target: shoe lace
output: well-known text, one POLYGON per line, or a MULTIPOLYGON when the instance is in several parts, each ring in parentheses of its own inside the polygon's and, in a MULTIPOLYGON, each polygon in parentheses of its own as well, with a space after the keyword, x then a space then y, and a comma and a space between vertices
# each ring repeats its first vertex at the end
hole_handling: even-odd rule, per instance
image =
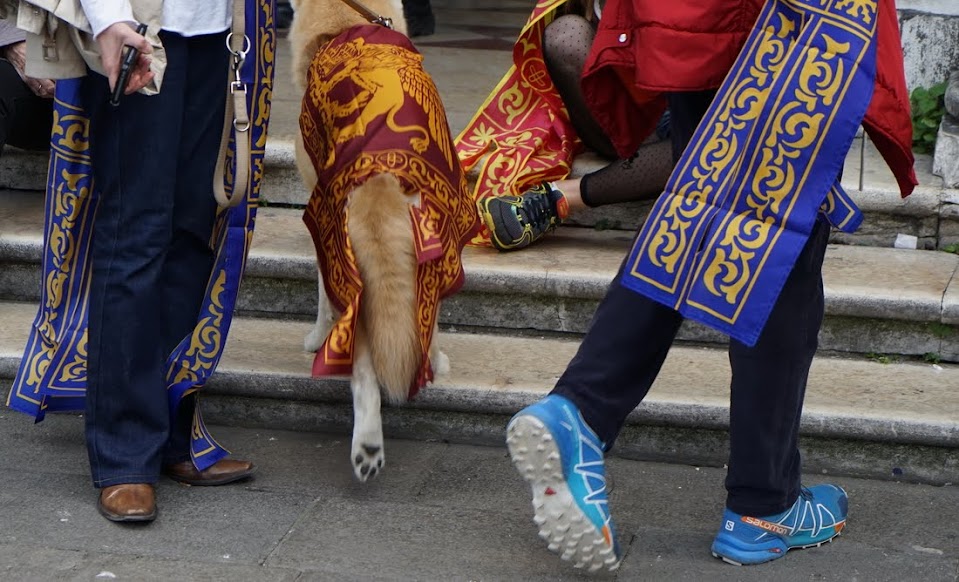
POLYGON ((526 223, 541 231, 545 231, 554 226, 553 218, 555 217, 555 212, 549 199, 546 193, 537 192, 534 194, 524 196, 522 208, 522 217, 526 223))

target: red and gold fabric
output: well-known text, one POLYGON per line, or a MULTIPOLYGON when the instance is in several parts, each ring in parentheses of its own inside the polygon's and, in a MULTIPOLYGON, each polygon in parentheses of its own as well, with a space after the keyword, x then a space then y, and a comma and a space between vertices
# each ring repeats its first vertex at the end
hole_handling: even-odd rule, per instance
MULTIPOLYGON (((494 89, 474 117, 456 139, 456 150, 465 170, 469 171, 482 162, 473 195, 477 201, 492 196, 513 194, 517 195, 542 182, 562 179, 568 176, 575 156, 583 147, 572 126, 566 108, 547 71, 542 52, 543 30, 555 17, 558 10, 567 0, 540 0, 523 28, 513 49, 513 65, 494 89)), ((470 244, 489 245, 489 233, 484 225, 479 235, 472 240, 470 244)))
MULTIPOLYGON (((655 128, 655 121, 666 107, 664 93, 713 89, 720 86, 740 52, 766 2, 762 0, 607 0, 591 51, 583 72, 582 89, 593 114, 621 156, 631 155, 655 128)), ((895 0, 879 0, 875 37, 877 51, 875 81, 869 107, 862 124, 895 175, 903 197, 911 193, 917 183, 911 146, 912 129, 895 0)), ((842 4, 861 8, 866 4, 860 0, 844 0, 842 4)))
MULTIPOLYGON (((722 83, 639 234, 624 267, 622 284, 700 323, 710 326, 749 346, 755 345, 793 267, 822 213, 834 225, 854 231, 862 215, 837 180, 858 127, 871 110, 870 100, 880 91, 877 71, 883 22, 896 23, 892 0, 766 0, 748 41, 722 83)), ((915 178, 910 163, 900 182, 905 196, 911 191, 915 178)))
POLYGON ((478 231, 479 218, 456 155, 445 112, 435 85, 422 65, 422 57, 404 35, 374 24, 349 28, 318 50, 310 66, 300 121, 305 148, 317 170, 318 180, 303 218, 313 237, 327 294, 341 315, 313 361, 314 376, 349 374, 352 370, 355 333, 363 286, 348 237, 346 204, 349 193, 372 176, 385 172, 396 176, 407 193, 420 195, 420 205, 409 205, 418 265, 416 295, 423 361, 409 396, 433 378, 429 349, 441 299, 457 291, 463 283, 462 248, 478 231))

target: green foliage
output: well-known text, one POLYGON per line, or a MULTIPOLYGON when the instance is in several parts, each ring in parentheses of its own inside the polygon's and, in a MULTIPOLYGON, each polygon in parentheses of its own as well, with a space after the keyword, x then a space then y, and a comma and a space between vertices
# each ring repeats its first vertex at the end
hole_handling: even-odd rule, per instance
POLYGON ((873 353, 871 352, 866 354, 866 358, 872 361, 882 364, 889 364, 898 361, 898 358, 884 354, 873 353))
POLYGON ((952 243, 941 248, 940 250, 948 253, 959 254, 959 243, 952 243))
POLYGON ((929 363, 936 364, 941 364, 941 354, 933 352, 928 352, 923 355, 923 360, 929 363))
POLYGON ((945 111, 944 97, 947 85, 945 81, 928 88, 920 87, 915 88, 910 97, 912 113, 913 133, 913 149, 920 153, 933 153, 939 126, 945 111))

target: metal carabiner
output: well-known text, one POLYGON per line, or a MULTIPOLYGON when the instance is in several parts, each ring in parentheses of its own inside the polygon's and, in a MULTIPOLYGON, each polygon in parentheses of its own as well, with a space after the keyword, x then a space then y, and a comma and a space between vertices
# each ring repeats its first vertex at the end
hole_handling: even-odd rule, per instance
POLYGON ((390 29, 393 29, 393 22, 391 18, 382 16, 380 16, 375 19, 371 21, 371 23, 383 26, 390 29))
POLYGON ((235 33, 231 32, 227 36, 225 42, 228 51, 235 56, 239 56, 241 59, 245 59, 246 55, 252 47, 252 43, 248 36, 244 34, 243 37, 243 44, 242 48, 238 50, 233 50, 232 41, 235 33))
POLYGON ((252 47, 252 43, 248 36, 244 34, 242 48, 234 50, 232 44, 234 33, 232 32, 227 35, 225 42, 228 50, 232 56, 232 68, 234 79, 230 85, 231 94, 236 91, 245 89, 245 85, 241 78, 240 72, 245 61, 246 56, 252 47))

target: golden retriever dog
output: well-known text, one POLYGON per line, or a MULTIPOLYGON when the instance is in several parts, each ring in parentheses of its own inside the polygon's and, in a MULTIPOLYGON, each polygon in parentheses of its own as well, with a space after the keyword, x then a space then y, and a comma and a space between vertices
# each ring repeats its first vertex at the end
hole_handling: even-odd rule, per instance
POLYGON ((475 233, 480 223, 453 147, 445 112, 432 80, 422 67, 422 58, 407 39, 401 0, 362 0, 367 9, 392 20, 393 30, 370 23, 342 0, 295 0, 295 17, 290 33, 295 84, 303 99, 296 149, 297 168, 312 197, 303 218, 316 244, 319 275, 319 304, 316 325, 304 341, 305 350, 315 352, 314 376, 350 374, 354 413, 351 462, 360 482, 376 476, 385 465, 380 391, 393 403, 407 401, 436 374, 448 373, 449 361, 436 345, 439 301, 461 287, 463 276, 460 254, 463 246, 475 233))

